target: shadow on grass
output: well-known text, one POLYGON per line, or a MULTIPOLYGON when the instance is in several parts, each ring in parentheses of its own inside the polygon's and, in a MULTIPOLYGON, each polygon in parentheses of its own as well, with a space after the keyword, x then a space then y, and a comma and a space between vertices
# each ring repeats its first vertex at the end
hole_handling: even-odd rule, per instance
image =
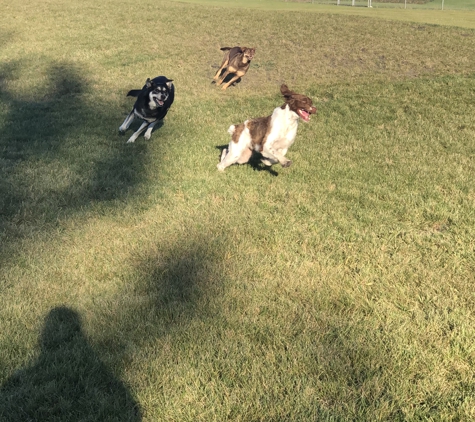
POLYGON ((145 144, 126 146, 125 141, 116 135, 121 118, 116 109, 103 103, 94 94, 81 70, 69 63, 54 64, 42 70, 47 76, 42 86, 10 88, 17 85, 22 72, 33 65, 27 61, 18 61, 0 65, 0 177, 0 262, 8 253, 8 248, 21 238, 28 237, 34 232, 40 230, 44 231, 56 225, 61 218, 69 216, 73 212, 90 208, 97 205, 128 198, 136 192, 142 180, 142 169, 147 156, 145 144))
POLYGON ((88 343, 82 332, 80 317, 75 311, 65 307, 59 307, 51 310, 46 318, 40 341, 41 345, 41 353, 34 363, 11 376, 0 389, 0 420, 5 421, 109 421, 140 421, 142 417, 139 406, 123 383, 117 379, 100 359, 88 343))
MULTIPOLYGON (((220 86, 224 85, 225 84, 230 81, 234 76, 235 78, 236 74, 234 73, 229 73, 224 79, 220 86)), ((240 77, 229 86, 234 86, 234 87, 242 81, 242 78, 240 77)), ((219 77, 220 80, 222 76, 226 71, 226 69, 224 69, 220 72, 219 77)), ((214 80, 210 83, 216 85, 216 81, 214 80)))
POLYGON ((115 354, 121 350, 126 350, 129 344, 136 346, 152 343, 173 333, 179 336, 196 320, 219 318, 219 309, 216 305, 224 295, 225 286, 222 275, 223 251, 217 238, 188 233, 186 238, 179 240, 176 245, 158 244, 133 262, 134 271, 124 283, 127 288, 127 292, 121 292, 117 300, 110 302, 105 306, 98 309, 98 322, 101 326, 98 330, 102 335, 101 346, 105 353, 109 352, 115 354))
MULTIPOLYGON (((262 156, 261 154, 257 152, 253 152, 253 153, 250 159, 246 165, 249 165, 255 171, 265 171, 272 175, 273 176, 277 176, 280 174, 272 168, 272 166, 268 166, 264 165, 261 161, 262 156)), ((222 151, 229 146, 228 145, 228 144, 224 145, 220 145, 215 147, 220 151, 219 159, 220 159, 222 151)), ((238 165, 240 164, 236 164, 234 165, 238 165)))

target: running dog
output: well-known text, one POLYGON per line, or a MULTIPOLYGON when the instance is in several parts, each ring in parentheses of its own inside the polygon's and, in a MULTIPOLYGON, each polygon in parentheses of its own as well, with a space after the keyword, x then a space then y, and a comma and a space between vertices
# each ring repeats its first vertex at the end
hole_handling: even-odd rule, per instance
POLYGON ((273 113, 269 116, 251 119, 237 125, 231 125, 227 132, 233 136, 228 147, 222 151, 220 162, 217 166, 218 170, 223 171, 227 167, 235 163, 242 164, 247 163, 254 152, 262 154, 261 161, 267 166, 279 163, 284 167, 289 167, 292 163, 285 156, 289 147, 293 144, 296 136, 299 119, 309 123, 311 114, 316 114, 316 109, 309 97, 290 91, 284 83, 280 89, 285 101, 283 105, 274 109, 273 113))
POLYGON ((144 130, 146 130, 144 136, 146 140, 150 139, 154 126, 165 117, 174 100, 174 86, 171 80, 164 76, 159 76, 151 80, 149 77, 141 90, 132 90, 128 92, 127 96, 132 96, 137 98, 132 110, 119 128, 119 133, 124 134, 136 117, 144 121, 136 132, 128 139, 127 143, 133 143, 144 130))
POLYGON ((225 52, 222 64, 220 68, 216 73, 213 79, 219 87, 230 73, 235 75, 221 87, 224 91, 232 84, 240 78, 242 78, 247 72, 250 66, 251 61, 254 57, 255 52, 255 48, 238 47, 224 47, 220 49, 225 52), (220 74, 224 71, 224 74, 220 74))

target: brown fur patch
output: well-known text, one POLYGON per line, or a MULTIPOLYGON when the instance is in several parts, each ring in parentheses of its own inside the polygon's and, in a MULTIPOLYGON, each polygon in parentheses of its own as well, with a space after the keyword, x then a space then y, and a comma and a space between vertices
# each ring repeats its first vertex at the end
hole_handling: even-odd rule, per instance
POLYGON ((248 126, 250 133, 253 146, 257 146, 256 150, 262 151, 264 143, 271 128, 270 126, 271 116, 256 118, 249 121, 248 126))
POLYGON ((289 90, 287 86, 283 84, 281 87, 281 92, 285 99, 285 103, 281 107, 283 110, 288 105, 290 110, 298 114, 300 109, 305 110, 307 113, 312 114, 316 113, 316 109, 313 105, 312 100, 308 97, 304 95, 295 93, 295 92, 289 90))
POLYGON ((246 48, 247 47, 240 48, 242 47, 234 47, 230 49, 228 55, 230 63, 235 57, 236 56, 243 53, 246 48))
POLYGON ((232 136, 232 140, 234 143, 238 143, 239 141, 239 139, 242 133, 245 128, 244 123, 239 123, 241 124, 235 125, 235 129, 234 132, 232 136))
POLYGON ((310 113, 314 113, 315 106, 314 108, 312 102, 308 97, 307 97, 303 95, 293 95, 290 99, 286 101, 287 102, 280 107, 284 110, 287 104, 288 104, 291 111, 297 112, 299 109, 303 109, 310 113))

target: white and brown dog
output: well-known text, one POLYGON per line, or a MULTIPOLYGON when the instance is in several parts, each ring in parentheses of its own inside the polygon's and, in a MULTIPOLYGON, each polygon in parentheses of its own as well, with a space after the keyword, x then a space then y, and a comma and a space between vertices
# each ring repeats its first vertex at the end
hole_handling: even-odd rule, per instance
POLYGON ((294 143, 300 118, 306 122, 310 120, 310 115, 316 113, 316 109, 313 105, 311 99, 306 96, 290 91, 284 83, 281 87, 281 92, 285 99, 285 103, 280 107, 275 108, 270 116, 251 119, 237 125, 231 125, 228 130, 232 137, 228 148, 222 151, 220 163, 216 167, 221 171, 234 163, 243 164, 248 162, 254 151, 262 155, 261 161, 268 166, 279 163, 284 167, 290 166, 292 162, 285 157, 289 147, 294 143))

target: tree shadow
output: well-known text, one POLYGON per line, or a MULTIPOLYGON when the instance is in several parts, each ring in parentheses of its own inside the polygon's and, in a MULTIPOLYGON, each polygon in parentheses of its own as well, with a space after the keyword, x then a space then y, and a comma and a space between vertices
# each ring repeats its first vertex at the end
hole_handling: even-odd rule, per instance
MULTIPOLYGON (((253 151, 252 155, 247 164, 255 171, 265 171, 269 173, 271 175, 276 177, 280 174, 272 168, 272 166, 267 166, 263 164, 261 160, 262 156, 260 153, 253 151)), ((228 147, 228 144, 224 145, 220 145, 215 147, 220 151, 219 158, 221 157, 221 154, 224 149, 228 147)))
POLYGON ((51 310, 46 317, 40 340, 41 352, 35 362, 13 374, 0 389, 0 420, 5 421, 139 421, 143 418, 141 409, 124 384, 114 376, 93 350, 82 332, 80 316, 74 311, 66 307, 58 307, 51 310))
POLYGON ((110 306, 98 309, 98 323, 102 325, 99 330, 103 334, 99 346, 105 350, 112 350, 116 353, 126 349, 131 343, 136 347, 140 347, 172 333, 178 336, 195 320, 219 317, 219 306, 216 305, 224 295, 225 285, 220 267, 224 261, 222 247, 219 243, 219 237, 204 236, 200 234, 188 233, 188 238, 181 239, 175 246, 156 244, 137 261, 133 261, 134 271, 131 279, 124 282, 127 286, 127 294, 120 293, 117 300, 111 302, 110 306))
POLYGON ((147 157, 145 144, 129 147, 116 134, 121 121, 116 109, 98 99, 79 68, 68 62, 51 65, 45 71, 46 79, 42 86, 29 87, 27 82, 20 78, 23 69, 33 66, 26 60, 0 64, 0 127, 2 134, 0 141, 0 262, 3 256, 8 256, 7 249, 20 239, 38 230, 45 230, 56 225, 58 220, 69 215, 73 212, 133 195, 142 181, 142 170, 147 157))

